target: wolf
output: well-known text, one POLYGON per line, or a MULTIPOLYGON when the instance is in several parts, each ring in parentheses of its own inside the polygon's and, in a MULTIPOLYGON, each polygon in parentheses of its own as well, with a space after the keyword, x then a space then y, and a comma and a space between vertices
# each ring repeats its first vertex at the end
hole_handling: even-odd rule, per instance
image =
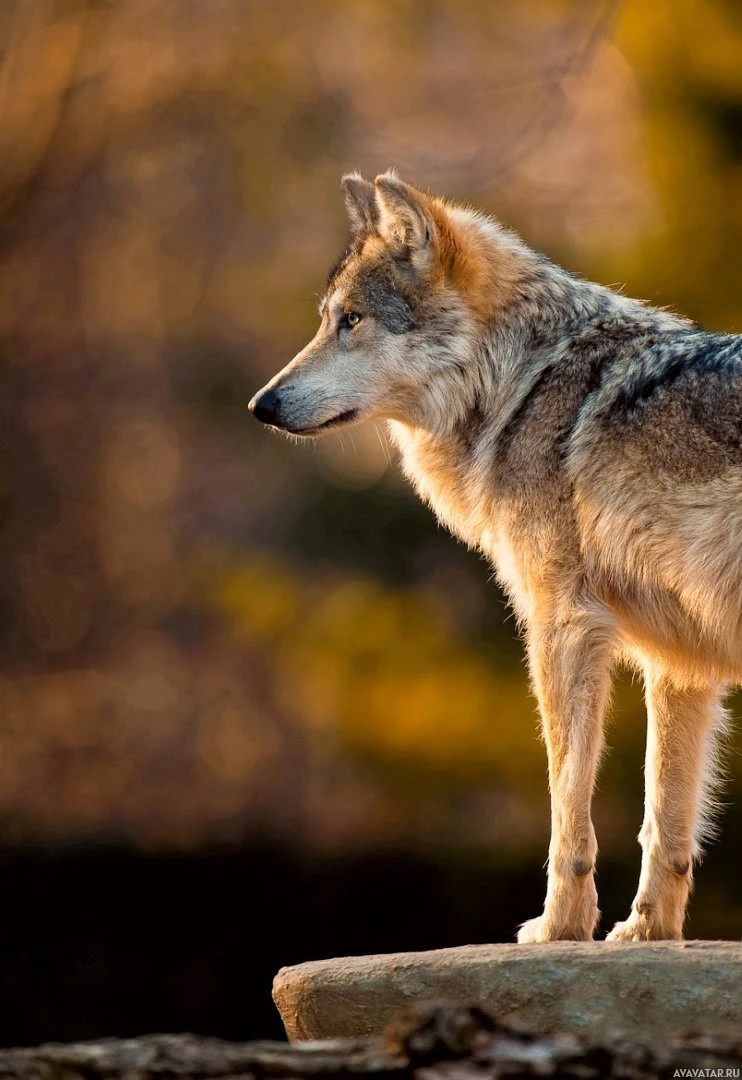
POLYGON ((341 180, 351 228, 349 246, 329 275, 315 338, 248 404, 257 419, 277 430, 307 439, 375 417, 387 420, 407 476, 446 527, 492 562, 523 631, 548 757, 552 823, 544 913, 519 926, 520 943, 592 939, 599 919, 594 873, 598 849, 590 810, 613 666, 622 659, 641 671, 645 687, 648 727, 641 874, 630 915, 607 935, 618 942, 681 938, 695 863, 713 826, 719 740, 727 725, 723 696, 742 679, 742 336, 706 332, 699 324, 569 274, 489 216, 425 193, 389 170, 371 182, 354 173, 341 180))

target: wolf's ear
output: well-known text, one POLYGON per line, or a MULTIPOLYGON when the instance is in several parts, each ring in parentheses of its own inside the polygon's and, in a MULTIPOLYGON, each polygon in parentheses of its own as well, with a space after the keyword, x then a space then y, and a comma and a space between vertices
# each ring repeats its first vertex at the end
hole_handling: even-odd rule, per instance
POLYGON ((431 200, 427 195, 398 178, 393 172, 388 172, 377 177, 375 181, 379 211, 379 231, 390 246, 411 255, 421 255, 435 239, 436 227, 430 208, 431 200))
POLYGON ((374 229, 378 223, 378 211, 374 184, 364 179, 357 172, 342 176, 341 185, 353 234, 369 229, 374 229))

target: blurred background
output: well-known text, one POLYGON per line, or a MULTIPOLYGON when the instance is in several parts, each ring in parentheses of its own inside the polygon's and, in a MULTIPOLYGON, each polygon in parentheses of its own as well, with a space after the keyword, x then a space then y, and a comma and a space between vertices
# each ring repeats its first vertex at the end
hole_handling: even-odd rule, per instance
MULTIPOLYGON (((546 766, 515 628, 486 564, 447 536, 401 481, 383 430, 368 426, 306 446, 273 437, 247 415, 247 399, 313 335, 326 271, 346 242, 338 176, 351 167, 372 176, 392 164, 418 185, 477 203, 574 271, 681 310, 717 330, 742 331, 742 10, 735 0, 628 0, 624 4, 491 0, 2 0, 0 25, 0 1045, 183 1028, 239 1039, 282 1035, 268 992, 278 966, 329 955, 512 940, 517 923, 541 910, 548 831, 546 766)), ((599 884, 605 925, 627 914, 638 876, 644 729, 640 686, 620 678, 595 813, 601 849, 599 884)), ((742 770, 736 741, 721 835, 699 873, 689 935, 741 937, 742 770)))

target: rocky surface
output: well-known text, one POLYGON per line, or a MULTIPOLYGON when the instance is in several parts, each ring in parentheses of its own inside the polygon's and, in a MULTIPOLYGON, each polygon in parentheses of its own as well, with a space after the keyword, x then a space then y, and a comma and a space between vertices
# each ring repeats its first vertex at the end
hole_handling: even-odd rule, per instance
POLYGON ((499 1020, 525 1030, 544 1033, 610 1030, 638 1035, 670 1037, 695 1031, 736 1036, 742 1031, 742 943, 691 941, 625 944, 608 942, 470 946, 426 952, 354 957, 311 962, 280 970, 274 982, 274 998, 290 1040, 369 1036, 381 1034, 391 1020, 415 1002, 430 1001, 479 1006, 499 1020))
POLYGON ((705 1035, 676 1040, 642 1037, 628 1038, 607 1033, 590 1035, 562 1034, 522 1034, 476 1008, 422 1005, 397 1018, 384 1036, 360 1040, 303 1041, 293 1045, 265 1042, 235 1044, 188 1035, 159 1035, 123 1040, 112 1039, 76 1045, 47 1045, 35 1049, 0 1051, 0 1075, 6 1080, 306 1080, 348 1080, 357 1075, 376 1080, 511 1080, 522 1077, 561 1080, 663 1080, 674 1075, 738 1076, 742 1058, 742 1036, 705 1035))

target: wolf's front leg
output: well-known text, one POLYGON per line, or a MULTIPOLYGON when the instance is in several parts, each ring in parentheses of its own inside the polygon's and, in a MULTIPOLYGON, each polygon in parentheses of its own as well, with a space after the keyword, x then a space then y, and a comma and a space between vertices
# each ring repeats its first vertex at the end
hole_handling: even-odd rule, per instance
POLYGON ((548 755, 552 810, 547 893, 543 915, 522 924, 517 938, 520 943, 592 939, 599 916, 594 876, 597 845, 591 817, 591 801, 603 738, 603 720, 609 687, 613 640, 610 630, 581 612, 571 619, 530 634, 529 655, 533 683, 539 703, 548 755))
POLYGON ((617 924, 607 939, 615 941, 635 941, 680 938, 692 879, 693 860, 699 853, 708 801, 708 785, 713 779, 715 760, 715 737, 724 726, 725 718, 717 689, 680 689, 663 673, 648 668, 645 672, 648 724, 645 776, 646 794, 644 823, 639 837, 642 848, 642 864, 639 888, 628 920, 617 924))

